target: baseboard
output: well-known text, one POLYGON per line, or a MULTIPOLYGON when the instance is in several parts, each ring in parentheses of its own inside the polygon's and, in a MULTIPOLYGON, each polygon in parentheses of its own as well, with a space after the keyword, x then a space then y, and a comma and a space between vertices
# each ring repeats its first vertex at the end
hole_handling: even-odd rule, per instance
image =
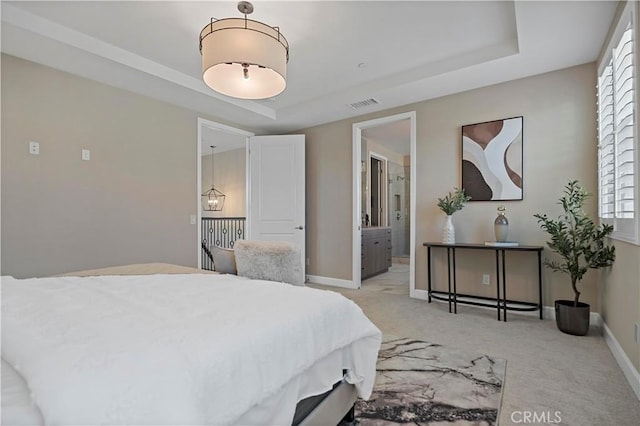
POLYGON ((326 285, 337 287, 353 289, 357 289, 353 282, 353 281, 321 276, 310 275, 306 275, 306 281, 317 284, 326 285))
POLYGON ((606 323, 603 323, 603 337, 606 343, 613 355, 622 371, 632 388, 639 401, 640 399, 640 374, 626 354, 611 331, 607 326, 606 323))
POLYGON ((413 298, 423 300, 428 300, 428 291, 426 290, 417 289, 413 289, 413 291, 410 291, 410 297, 413 298))

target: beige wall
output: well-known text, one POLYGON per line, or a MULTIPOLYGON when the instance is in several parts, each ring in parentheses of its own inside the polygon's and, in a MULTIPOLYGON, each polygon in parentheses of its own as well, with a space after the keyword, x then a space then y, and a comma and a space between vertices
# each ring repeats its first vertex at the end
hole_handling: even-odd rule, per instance
MULTIPOLYGON (((217 212, 202 212, 203 217, 246 217, 246 149, 242 148, 214 154, 214 176, 215 188, 225 194, 225 202, 223 211, 217 212)), ((211 188, 211 154, 202 157, 202 188, 203 192, 211 188)))
MULTIPOLYGON (((537 212, 546 212, 554 216, 561 213, 556 203, 564 184, 571 179, 579 179, 591 193, 596 191, 595 65, 593 63, 440 98, 355 118, 304 129, 307 139, 308 254, 311 260, 308 274, 351 280, 352 179, 351 174, 352 142, 352 123, 414 110, 417 116, 416 201, 416 287, 426 289, 426 253, 422 241, 440 241, 444 215, 436 206, 437 199, 460 184, 460 129, 462 125, 522 115, 524 119, 524 200, 505 202, 510 223, 509 238, 523 243, 544 245, 547 237, 539 228, 532 215, 537 212)), ((480 242, 493 239, 493 222, 499 202, 473 202, 454 215, 457 242, 480 242)), ((494 295, 495 287, 480 285, 482 273, 490 273, 494 282, 494 260, 488 252, 485 256, 459 251, 459 291, 494 295)), ((512 255, 508 263, 509 296, 535 299, 538 290, 533 256, 512 255)), ((545 305, 552 305, 554 299, 571 297, 572 293, 567 276, 545 270, 543 275, 545 305)), ((582 300, 591 304, 594 311, 599 311, 597 274, 591 272, 584 279, 582 300)), ((589 213, 595 214, 596 207, 592 199, 588 206, 589 213)), ((442 256, 436 256, 436 266, 442 262, 442 256)), ((435 277, 442 282, 442 274, 435 277)))
POLYGON ((640 371, 640 345, 634 342, 634 322, 640 322, 640 247, 616 240, 616 260, 613 268, 609 271, 602 271, 600 275, 602 288, 602 305, 601 314, 604 321, 634 366, 636 371, 640 371))
POLYGON ((19 277, 43 276, 67 271, 141 262, 168 262, 192 266, 197 264, 196 226, 190 224, 190 214, 196 214, 198 203, 196 179, 197 113, 2 54, 2 80, 1 259, 2 273, 19 277), (28 155, 28 141, 40 142, 40 156, 28 155), (80 161, 82 148, 91 150, 91 161, 80 161))

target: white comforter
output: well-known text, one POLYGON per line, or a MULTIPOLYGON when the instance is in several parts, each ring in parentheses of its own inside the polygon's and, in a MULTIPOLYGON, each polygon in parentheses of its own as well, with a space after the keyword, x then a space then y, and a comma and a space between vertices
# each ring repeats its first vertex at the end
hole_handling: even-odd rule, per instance
POLYGON ((337 293, 265 281, 246 280, 231 275, 178 275, 64 277, 20 280, 2 277, 2 357, 24 377, 47 424, 228 424, 236 422, 252 407, 258 405, 316 362, 343 347, 342 367, 350 369, 348 380, 356 383, 360 397, 369 398, 375 377, 375 366, 381 333, 354 303, 337 293))

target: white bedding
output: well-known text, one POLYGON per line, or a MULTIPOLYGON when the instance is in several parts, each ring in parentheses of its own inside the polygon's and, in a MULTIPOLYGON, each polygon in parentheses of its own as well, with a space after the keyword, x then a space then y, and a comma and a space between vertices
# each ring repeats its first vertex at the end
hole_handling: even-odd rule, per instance
POLYGON ((256 407, 277 405, 277 413, 269 413, 268 421, 290 422, 298 399, 326 390, 342 375, 335 367, 349 369, 347 380, 355 384, 361 397, 368 398, 375 378, 375 366, 381 334, 355 304, 337 293, 265 281, 246 280, 234 276, 189 274, 139 276, 65 277, 19 280, 2 277, 2 356, 26 381, 46 424, 226 424, 258 420, 256 407), (311 383, 303 376, 310 371, 319 378, 311 383))

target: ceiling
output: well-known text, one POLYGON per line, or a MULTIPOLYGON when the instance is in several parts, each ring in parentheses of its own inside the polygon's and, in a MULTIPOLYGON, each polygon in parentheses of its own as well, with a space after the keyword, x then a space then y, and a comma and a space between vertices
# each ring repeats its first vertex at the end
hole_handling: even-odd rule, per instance
POLYGON ((251 18, 279 28, 290 44, 287 89, 275 98, 259 101, 239 100, 220 95, 205 86, 201 78, 201 59, 198 47, 199 32, 212 18, 241 17, 234 2, 146 1, 118 2, 111 1, 25 2, 2 1, 2 51, 6 53, 204 113, 259 133, 285 132, 563 68, 596 60, 616 9, 616 1, 493 1, 444 1, 290 1, 272 2, 257 0, 251 18), (348 105, 372 98, 379 102, 356 110, 348 105))

